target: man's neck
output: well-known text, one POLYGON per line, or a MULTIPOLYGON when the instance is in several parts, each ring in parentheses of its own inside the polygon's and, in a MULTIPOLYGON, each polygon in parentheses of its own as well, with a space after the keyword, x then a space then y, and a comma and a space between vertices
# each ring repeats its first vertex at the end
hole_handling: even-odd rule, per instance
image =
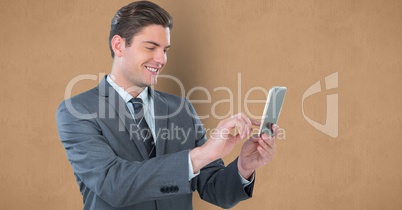
POLYGON ((133 97, 135 98, 136 97, 146 88, 144 87, 138 87, 134 85, 127 84, 122 80, 120 80, 117 76, 112 73, 111 72, 110 77, 113 81, 116 84, 123 89, 133 97))

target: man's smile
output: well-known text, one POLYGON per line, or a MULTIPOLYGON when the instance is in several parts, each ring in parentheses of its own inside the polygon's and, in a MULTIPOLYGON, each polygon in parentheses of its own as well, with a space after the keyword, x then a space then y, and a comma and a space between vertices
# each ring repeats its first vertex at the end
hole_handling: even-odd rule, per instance
POLYGON ((160 69, 160 68, 153 67, 147 66, 145 66, 146 68, 147 69, 153 73, 159 73, 160 69))

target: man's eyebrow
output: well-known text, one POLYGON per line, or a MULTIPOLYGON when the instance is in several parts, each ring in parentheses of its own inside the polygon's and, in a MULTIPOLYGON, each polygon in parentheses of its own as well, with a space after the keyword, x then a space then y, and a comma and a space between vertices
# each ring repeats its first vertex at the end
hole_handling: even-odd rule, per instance
MULTIPOLYGON (((160 44, 157 43, 152 41, 143 41, 143 43, 148 43, 154 45, 158 47, 160 47, 160 44)), ((170 45, 169 45, 164 48, 170 48, 170 45)))

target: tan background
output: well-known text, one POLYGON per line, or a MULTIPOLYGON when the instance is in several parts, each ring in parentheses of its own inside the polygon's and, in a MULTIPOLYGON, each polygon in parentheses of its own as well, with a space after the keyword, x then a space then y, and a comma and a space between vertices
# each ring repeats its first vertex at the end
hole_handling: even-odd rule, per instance
MULTIPOLYGON (((171 13, 175 21, 172 33, 172 48, 169 54, 169 63, 163 73, 178 77, 183 83, 186 93, 194 87, 201 86, 211 91, 211 103, 194 105, 201 116, 211 113, 214 103, 229 97, 225 91, 213 91, 217 86, 233 89, 233 112, 245 111, 245 107, 239 105, 248 90, 257 86, 267 88, 274 85, 288 86, 288 92, 279 124, 286 130, 286 140, 278 141, 278 152, 272 163, 257 171, 257 180, 253 198, 238 205, 235 209, 400 209, 402 205, 402 131, 402 94, 402 1, 324 0, 286 1, 278 0, 203 0, 195 1, 171 0, 158 2, 171 13), (305 103, 306 115, 319 122, 325 123, 326 94, 339 94, 339 137, 334 139, 313 128, 303 117, 301 107, 303 93, 310 85, 335 72, 339 72, 339 88, 311 96, 305 103)), ((82 74, 97 75, 110 72, 111 64, 107 42, 110 21, 115 11, 130 1, 29 0, 11 1, 1 0, 0 7, 1 99, 0 184, 0 209, 82 209, 82 199, 57 134, 55 114, 59 102, 63 100, 66 87, 70 80, 82 74)), ((157 85, 157 89, 179 94, 178 85, 165 79, 157 85)), ((98 81, 85 80, 77 84, 72 91, 76 94, 94 86, 98 81)), ((202 201, 195 193, 194 209, 218 209, 202 201)), ((213 110, 224 116, 230 108, 229 103, 222 103, 213 110)), ((212 116, 203 120, 206 128, 213 128, 220 121, 212 116)), ((262 112, 263 104, 249 106, 255 116, 262 112)), ((195 92, 190 99, 207 99, 205 94, 195 92)), ((253 92, 251 99, 264 99, 262 92, 253 92)), ((238 147, 225 161, 232 161, 239 151, 238 147)))

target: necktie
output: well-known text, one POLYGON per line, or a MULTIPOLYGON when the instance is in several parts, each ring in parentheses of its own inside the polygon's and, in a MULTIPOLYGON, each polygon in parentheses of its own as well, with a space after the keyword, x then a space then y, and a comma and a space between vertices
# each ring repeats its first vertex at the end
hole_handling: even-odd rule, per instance
POLYGON ((138 129, 137 130, 137 135, 143 142, 147 150, 150 159, 151 158, 156 156, 156 150, 154 140, 152 136, 152 133, 146 121, 145 120, 144 115, 143 102, 141 98, 134 98, 129 101, 133 104, 134 110, 134 118, 136 125, 138 129))

